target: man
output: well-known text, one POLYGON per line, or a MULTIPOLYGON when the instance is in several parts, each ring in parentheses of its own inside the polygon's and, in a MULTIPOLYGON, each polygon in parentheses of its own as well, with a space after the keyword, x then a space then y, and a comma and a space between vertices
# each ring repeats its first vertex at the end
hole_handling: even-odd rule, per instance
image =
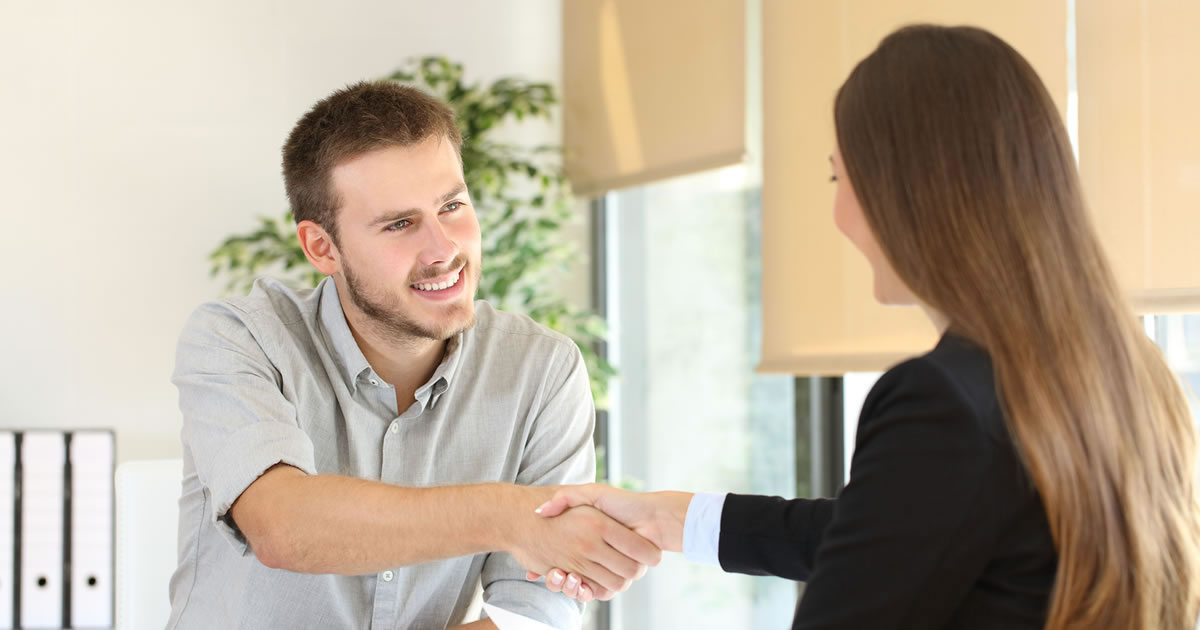
MULTIPOLYGON (((205 304, 192 315, 180 338, 175 374, 184 420, 185 477, 180 508, 180 564, 171 581, 171 628, 444 628, 460 622, 481 579, 485 601, 562 629, 580 625, 578 604, 525 580, 525 568, 543 574, 555 565, 585 575, 596 596, 610 597, 660 559, 658 548, 590 507, 554 519, 539 519, 534 511, 555 492, 547 485, 588 482, 594 478, 593 408, 581 354, 570 340, 526 319, 472 301, 479 282, 481 235, 462 172, 459 134, 450 108, 419 91, 388 83, 360 83, 331 94, 299 121, 284 147, 284 175, 301 245, 309 261, 328 277, 313 291, 293 291, 273 281, 259 281, 249 296, 205 304)), ((495 628, 486 618, 464 628, 495 628)))

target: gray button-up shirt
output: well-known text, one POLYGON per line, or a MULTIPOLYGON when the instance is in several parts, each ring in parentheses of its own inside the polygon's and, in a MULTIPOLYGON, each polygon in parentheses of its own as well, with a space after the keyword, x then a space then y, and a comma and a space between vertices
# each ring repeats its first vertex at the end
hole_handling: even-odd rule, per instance
POLYGON ((341 309, 335 284, 327 278, 314 290, 294 291, 272 281, 259 281, 249 296, 205 304, 192 315, 180 337, 174 376, 183 416, 184 478, 180 505, 178 567, 170 583, 171 629, 364 628, 441 629, 460 622, 481 579, 485 601, 563 629, 580 625, 580 605, 525 579, 525 571, 505 552, 461 557, 360 576, 314 575, 271 569, 260 563, 226 513, 243 490, 274 464, 282 462, 310 474, 333 473, 409 487, 421 487, 503 481, 527 485, 581 483, 594 480, 593 406, 582 356, 572 341, 521 316, 497 311, 483 301, 475 304, 476 325, 453 340, 432 378, 415 392, 416 401, 400 414, 394 390, 374 372, 357 346, 341 309))

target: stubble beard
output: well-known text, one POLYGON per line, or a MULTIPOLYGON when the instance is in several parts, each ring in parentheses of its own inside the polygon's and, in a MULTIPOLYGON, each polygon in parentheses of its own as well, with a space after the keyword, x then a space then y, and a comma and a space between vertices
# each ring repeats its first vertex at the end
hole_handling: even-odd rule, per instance
MULTIPOLYGON (((370 321, 371 325, 380 333, 395 342, 402 344, 411 344, 426 341, 446 341, 473 327, 475 323, 473 301, 456 301, 447 313, 442 325, 427 325, 407 315, 396 295, 367 286, 353 271, 347 260, 343 259, 342 268, 350 300, 370 321)), ((474 279, 473 286, 478 286, 479 272, 477 265, 468 265, 467 270, 474 279)), ((462 261, 456 260, 450 265, 451 269, 461 265, 462 261)), ((461 277, 460 282, 466 281, 468 277, 461 277)), ((409 290, 409 285, 405 285, 402 290, 409 290)))

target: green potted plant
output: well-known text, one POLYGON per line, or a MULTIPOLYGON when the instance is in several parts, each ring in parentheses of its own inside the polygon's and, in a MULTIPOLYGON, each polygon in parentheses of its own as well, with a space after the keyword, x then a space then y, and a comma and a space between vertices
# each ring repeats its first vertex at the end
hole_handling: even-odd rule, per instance
MULTIPOLYGON (((477 211, 483 235, 482 277, 477 296, 499 309, 526 314, 534 320, 573 339, 579 346, 589 370, 593 395, 599 408, 607 406, 607 383, 616 370, 595 351, 606 334, 605 322, 593 313, 572 307, 550 288, 576 255, 576 249, 560 235, 563 227, 571 218, 569 186, 561 170, 559 146, 526 147, 491 139, 500 123, 536 118, 549 119, 558 100, 552 85, 505 77, 488 85, 463 83, 463 66, 440 56, 411 59, 386 79, 419 86, 447 102, 456 112, 463 138, 462 157, 465 179, 477 211)), ((314 287, 324 276, 309 265, 299 245, 289 210, 280 217, 260 217, 257 230, 229 237, 210 255, 213 275, 226 277, 228 292, 246 292, 257 277, 267 271, 298 287, 314 287)))

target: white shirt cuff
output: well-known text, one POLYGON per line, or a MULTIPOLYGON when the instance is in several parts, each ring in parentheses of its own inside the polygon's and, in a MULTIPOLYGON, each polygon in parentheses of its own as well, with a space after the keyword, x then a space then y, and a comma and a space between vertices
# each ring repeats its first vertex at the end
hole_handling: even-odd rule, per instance
POLYGON ((719 541, 721 518, 726 494, 704 493, 695 493, 689 505, 686 517, 683 538, 683 554, 688 561, 699 564, 720 567, 719 558, 719 541))

